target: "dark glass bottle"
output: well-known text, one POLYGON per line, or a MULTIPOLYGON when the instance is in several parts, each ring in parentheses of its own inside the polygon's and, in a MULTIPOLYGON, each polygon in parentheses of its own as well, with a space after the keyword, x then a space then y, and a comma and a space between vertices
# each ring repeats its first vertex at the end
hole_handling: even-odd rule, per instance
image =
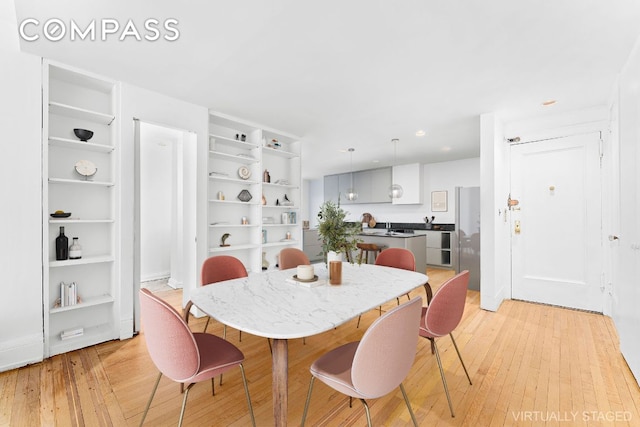
POLYGON ((69 250, 68 239, 64 233, 64 227, 60 226, 60 233, 55 242, 56 244, 56 260, 68 260, 68 248, 69 250))

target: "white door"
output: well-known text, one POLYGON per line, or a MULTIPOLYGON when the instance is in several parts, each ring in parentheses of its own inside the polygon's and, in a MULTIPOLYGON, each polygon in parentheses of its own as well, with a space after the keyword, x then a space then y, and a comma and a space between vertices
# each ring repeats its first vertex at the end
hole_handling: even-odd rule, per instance
POLYGON ((601 285, 602 262, 601 225, 601 200, 600 137, 599 133, 591 133, 511 146, 511 197, 520 203, 513 208, 511 217, 512 237, 512 298, 580 309, 602 312, 603 300, 601 285))
POLYGON ((613 199, 614 225, 613 229, 616 234, 611 236, 612 250, 613 271, 612 314, 620 341, 620 349, 636 379, 640 384, 640 340, 638 340, 638 325, 640 325, 640 310, 638 306, 640 299, 640 222, 638 218, 640 214, 640 150, 638 144, 640 129, 638 125, 640 118, 640 97, 638 93, 640 70, 640 63, 636 60, 631 68, 626 70, 621 77, 619 117, 619 175, 614 178, 614 187, 620 191, 614 191, 613 199))

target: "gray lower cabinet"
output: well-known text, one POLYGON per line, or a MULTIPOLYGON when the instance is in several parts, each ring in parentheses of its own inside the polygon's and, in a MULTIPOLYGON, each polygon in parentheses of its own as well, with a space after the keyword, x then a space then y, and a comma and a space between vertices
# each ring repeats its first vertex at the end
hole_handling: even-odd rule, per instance
POLYGON ((310 229, 308 230, 303 230, 303 250, 304 252, 312 263, 315 262, 323 261, 322 248, 321 242, 319 238, 317 229, 310 229))
POLYGON ((453 257, 452 246, 455 236, 455 232, 447 231, 442 231, 430 230, 426 232, 427 239, 426 244, 426 250, 427 264, 432 266, 445 267, 452 267, 453 263, 453 257))

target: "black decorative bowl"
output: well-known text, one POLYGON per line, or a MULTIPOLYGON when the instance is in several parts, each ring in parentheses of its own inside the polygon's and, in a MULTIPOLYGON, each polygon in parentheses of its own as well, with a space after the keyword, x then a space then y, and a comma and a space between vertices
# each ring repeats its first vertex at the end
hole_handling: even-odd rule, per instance
POLYGON ((75 130, 74 128, 74 133, 81 141, 85 142, 92 138, 94 132, 90 130, 76 128, 75 130))

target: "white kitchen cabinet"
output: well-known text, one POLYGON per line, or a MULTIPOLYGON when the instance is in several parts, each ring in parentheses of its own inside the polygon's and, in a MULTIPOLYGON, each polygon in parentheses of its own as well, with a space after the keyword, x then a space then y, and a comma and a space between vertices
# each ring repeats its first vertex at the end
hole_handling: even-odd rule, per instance
POLYGON ((302 234, 299 220, 300 198, 300 144, 295 137, 278 132, 261 128, 238 119, 210 113, 210 133, 208 207, 208 251, 210 255, 228 254, 239 258, 248 270, 260 271, 262 267, 263 253, 272 268, 277 264, 276 256, 283 247, 292 246, 301 248, 302 234), (221 238, 228 234, 223 247, 221 238))
POLYGON ((392 204, 400 205, 403 204, 423 204, 423 191, 422 187, 423 181, 423 166, 419 163, 402 165, 392 167, 392 180, 393 184, 398 184, 402 186, 403 190, 403 195, 399 198, 395 198, 392 200, 392 204))
POLYGON ((44 267, 43 286, 45 357, 119 338, 121 294, 116 276, 119 261, 116 256, 119 237, 117 231, 117 180, 118 118, 117 109, 119 92, 118 85, 114 81, 45 60, 43 67, 43 258, 44 267), (76 236, 82 248, 81 259, 56 260, 55 240, 59 232, 63 226, 70 245, 76 236), (72 304, 66 305, 61 302, 61 283, 67 284, 76 282, 78 299, 72 304), (90 161, 98 169, 94 176, 81 176, 74 167, 79 160, 90 161), (74 134, 74 128, 92 130, 94 135, 87 141, 81 141, 74 134), (66 218, 54 218, 49 215, 59 210, 72 214, 66 218))

